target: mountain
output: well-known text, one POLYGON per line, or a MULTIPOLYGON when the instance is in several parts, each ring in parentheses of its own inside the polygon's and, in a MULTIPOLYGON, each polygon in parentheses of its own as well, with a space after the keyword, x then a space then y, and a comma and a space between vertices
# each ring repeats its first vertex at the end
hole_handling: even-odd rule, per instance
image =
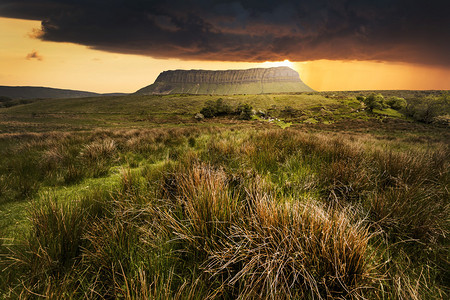
POLYGON ((109 94, 102 94, 90 92, 73 90, 42 87, 18 86, 0 86, 0 97, 5 97, 13 99, 26 99, 49 98, 79 98, 86 97, 103 96, 126 95, 124 94, 117 93, 109 94))
POLYGON ((242 70, 227 70, 221 71, 199 70, 179 70, 165 71, 160 74, 154 83, 137 91, 136 94, 176 94, 180 93, 195 94, 218 94, 222 95, 237 94, 285 93, 294 92, 312 92, 313 90, 303 82, 296 71, 288 67, 275 67, 273 68, 257 68, 242 70))

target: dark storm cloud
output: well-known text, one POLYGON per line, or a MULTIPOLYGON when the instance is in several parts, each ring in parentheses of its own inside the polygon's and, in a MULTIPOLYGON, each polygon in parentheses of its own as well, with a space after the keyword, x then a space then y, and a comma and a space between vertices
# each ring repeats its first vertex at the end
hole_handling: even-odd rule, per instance
POLYGON ((139 54, 162 58, 173 58, 207 60, 248 61, 285 60, 300 61, 317 59, 372 60, 407 62, 450 66, 450 6, 448 1, 367 0, 363 1, 349 0, 313 0, 309 1, 279 0, 275 1, 261 0, 237 1, 215 0, 177 0, 173 1, 155 0, 13 0, 0 0, 0 16, 41 20, 43 33, 38 37, 44 40, 76 43, 111 52, 139 54))

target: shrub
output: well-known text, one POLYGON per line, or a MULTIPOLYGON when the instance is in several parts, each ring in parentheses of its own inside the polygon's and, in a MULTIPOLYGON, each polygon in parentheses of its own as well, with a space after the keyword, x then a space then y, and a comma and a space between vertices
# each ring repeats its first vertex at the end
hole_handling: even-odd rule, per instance
POLYGON ((364 101, 365 104, 370 111, 372 111, 375 109, 382 109, 387 107, 386 102, 385 104, 384 96, 381 94, 377 94, 373 93, 367 97, 364 101))
POLYGON ((387 104, 392 108, 396 110, 399 110, 405 108, 407 104, 406 100, 403 98, 398 97, 394 96, 392 97, 391 97, 387 100, 387 104))
POLYGON ((211 118, 217 116, 221 116, 229 114, 233 111, 232 110, 231 106, 224 102, 222 98, 220 98, 215 101, 207 101, 205 105, 206 106, 201 109, 200 113, 204 115, 204 117, 209 118, 211 118))
POLYGON ((448 94, 443 94, 438 97, 415 98, 408 100, 408 104, 404 110, 407 115, 418 121, 426 123, 432 123, 436 117, 448 114, 450 114, 450 94, 446 93, 448 94))
POLYGON ((253 114, 253 109, 251 105, 247 104, 239 104, 235 111, 235 114, 239 116, 240 119, 245 120, 250 120, 253 114))
POLYGON ((202 108, 200 112, 203 116, 207 118, 211 118, 215 116, 216 116, 216 111, 215 107, 214 102, 210 101, 207 101, 205 105, 206 106, 202 108))
POLYGON ((356 95, 356 99, 359 101, 364 102, 366 98, 367 97, 365 97, 361 95, 357 96, 356 95))
POLYGON ((234 110, 231 106, 224 102, 222 98, 220 98, 215 101, 207 101, 205 105, 200 112, 195 115, 196 120, 201 120, 202 117, 209 118, 220 116, 230 115, 235 114, 233 115, 238 115, 240 119, 245 120, 250 120, 253 114, 253 109, 251 105, 247 104, 239 104, 234 110))

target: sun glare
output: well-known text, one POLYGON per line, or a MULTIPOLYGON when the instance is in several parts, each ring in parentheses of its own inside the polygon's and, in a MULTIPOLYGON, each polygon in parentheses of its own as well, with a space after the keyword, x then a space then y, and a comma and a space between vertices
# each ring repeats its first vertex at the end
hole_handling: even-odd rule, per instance
POLYGON ((286 59, 287 60, 282 61, 278 61, 274 62, 270 61, 267 61, 263 63, 262 64, 263 67, 279 67, 284 66, 292 68, 294 68, 294 63, 293 63, 286 59))

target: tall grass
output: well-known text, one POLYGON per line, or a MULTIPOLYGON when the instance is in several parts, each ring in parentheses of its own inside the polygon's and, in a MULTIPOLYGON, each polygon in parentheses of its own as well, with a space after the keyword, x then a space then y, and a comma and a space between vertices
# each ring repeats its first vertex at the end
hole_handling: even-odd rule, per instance
POLYGON ((349 219, 349 211, 328 211, 314 204, 285 203, 277 204, 264 196, 253 203, 252 212, 245 221, 232 226, 227 238, 219 241, 209 257, 205 269, 215 277, 221 276, 223 290, 233 288, 232 294, 238 298, 281 299, 304 298, 332 298, 336 297, 357 298, 366 293, 363 289, 370 287, 374 280, 369 263, 371 257, 367 250, 370 234, 362 223, 352 224, 349 219))
POLYGON ((374 140, 367 137, 348 139, 347 135, 300 132, 294 129, 258 131, 247 130, 229 131, 155 129, 146 131, 122 130, 60 135, 34 136, 27 142, 9 148, 14 155, 1 162, 0 193, 7 205, 23 196, 31 198, 43 186, 58 188, 79 183, 88 177, 117 176, 114 186, 107 190, 92 189, 89 193, 57 201, 51 194, 30 208, 30 229, 26 240, 7 249, 3 246, 1 263, 5 271, 5 295, 16 298, 40 295, 52 298, 201 299, 296 299, 301 298, 354 299, 416 299, 445 298, 449 295, 448 240, 450 207, 448 203, 449 150, 442 145, 434 149, 396 150, 368 146, 374 140))
MULTIPOLYGON (((129 162, 129 157, 155 162, 164 158, 170 153, 176 159, 176 152, 187 147, 187 137, 200 134, 200 129, 191 130, 181 129, 165 130, 156 129, 139 131, 133 130, 99 130, 88 133, 69 133, 55 132, 27 135, 18 143, 13 135, 2 154, 0 162, 0 202, 19 201, 31 198, 36 194, 40 187, 76 184, 87 178, 108 176, 112 166, 122 165, 129 162), (4 182, 8 176, 8 185, 4 182), (141 154, 140 159, 137 154, 141 154)), ((139 161, 134 161, 133 165, 138 167, 139 161)))
POLYGON ((50 195, 45 202, 41 204, 36 204, 35 208, 30 211, 30 219, 32 226, 28 238, 22 246, 12 248, 12 256, 9 256, 10 265, 6 272, 20 271, 21 275, 18 279, 24 290, 32 294, 45 292, 50 294, 54 292, 49 288, 53 282, 64 279, 68 273, 70 274, 79 261, 79 255, 81 254, 82 236, 86 226, 86 221, 85 212, 81 207, 56 203, 50 195))

